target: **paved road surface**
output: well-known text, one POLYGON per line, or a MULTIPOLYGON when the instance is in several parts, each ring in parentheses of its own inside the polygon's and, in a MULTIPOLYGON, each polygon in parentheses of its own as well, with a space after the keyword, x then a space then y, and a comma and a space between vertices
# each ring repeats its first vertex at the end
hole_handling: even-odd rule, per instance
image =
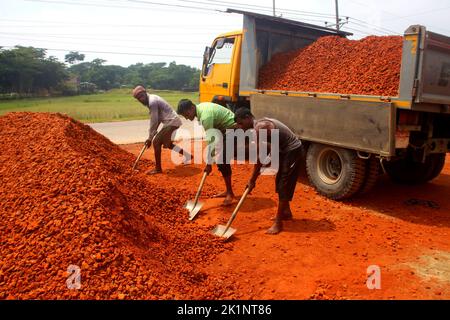
MULTIPOLYGON (((97 123, 87 124, 95 130, 105 136, 113 142, 117 144, 127 144, 143 142, 148 138, 149 120, 132 120, 134 121, 115 122, 97 123)), ((193 122, 182 119, 183 123, 182 127, 176 132, 175 141, 193 138, 196 139, 202 139, 204 136, 204 131, 197 121, 193 122)))

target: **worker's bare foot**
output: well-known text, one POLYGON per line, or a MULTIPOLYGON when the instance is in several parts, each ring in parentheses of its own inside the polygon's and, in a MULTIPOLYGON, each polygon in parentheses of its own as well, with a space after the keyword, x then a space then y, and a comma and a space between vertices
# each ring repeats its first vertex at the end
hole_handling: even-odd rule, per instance
POLYGON ((282 230, 282 221, 277 219, 274 223, 266 232, 266 234, 273 235, 275 235, 281 232, 282 230))
POLYGON ((229 206, 233 203, 234 197, 234 195, 227 194, 224 201, 223 200, 222 206, 229 206))
POLYGON ((148 175, 153 175, 162 173, 162 169, 154 169, 147 172, 148 175))

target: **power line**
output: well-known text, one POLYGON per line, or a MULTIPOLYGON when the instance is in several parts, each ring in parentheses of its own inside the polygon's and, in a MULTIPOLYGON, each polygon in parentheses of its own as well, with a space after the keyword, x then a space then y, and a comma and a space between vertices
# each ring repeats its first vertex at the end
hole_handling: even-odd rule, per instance
MULTIPOLYGON (((72 5, 83 6, 103 7, 114 8, 142 9, 146 7, 139 7, 133 6, 133 7, 121 5, 115 5, 99 3, 73 2, 61 0, 56 1, 44 0, 26 0, 24 1, 37 2, 72 5)), ((126 2, 156 6, 162 6, 180 8, 192 10, 200 10, 213 12, 217 13, 221 13, 225 11, 214 8, 209 8, 194 6, 164 3, 151 1, 135 0, 129 0, 126 2)), ((283 9, 283 12, 289 13, 300 16, 305 15, 320 17, 332 17, 332 15, 296 10, 287 9, 283 9)), ((247 7, 255 8, 253 7, 268 8, 267 7, 252 5, 238 4, 232 3, 237 7, 246 6, 247 11, 249 8, 247 7)), ((201 4, 212 5, 204 2, 196 1, 188 1, 201 4)), ((271 11, 268 9, 260 9, 260 11, 271 11)))
MULTIPOLYGON (((152 54, 141 53, 129 52, 124 52, 102 51, 82 50, 78 50, 84 53, 90 53, 111 54, 125 55, 142 56, 152 56, 156 57, 177 58, 201 58, 201 55, 197 56, 179 55, 174 55, 152 54)), ((66 52, 71 51, 70 49, 52 48, 37 48, 35 49, 40 49, 48 51, 59 51, 66 52)), ((15 48, 15 46, 4 46, 0 45, 0 47, 7 48, 15 48)))
MULTIPOLYGON (((286 9, 286 13, 293 16, 297 16, 297 17, 301 16, 303 21, 308 21, 319 22, 324 23, 324 20, 318 20, 303 18, 303 16, 322 17, 333 17, 333 15, 324 14, 307 12, 308 13, 302 13, 303 11, 294 10, 286 9)), ((218 1, 214 1, 210 0, 209 2, 220 5, 219 3, 225 3, 232 4, 238 9, 243 9, 248 10, 250 6, 252 9, 259 8, 256 10, 267 12, 272 12, 272 9, 269 7, 254 5, 238 4, 230 2, 218 1)), ((154 2, 139 0, 126 0, 129 2, 133 2, 143 4, 149 4, 153 6, 154 2)), ((211 5, 211 4, 201 1, 187 0, 182 1, 191 3, 211 5)), ((225 12, 220 10, 216 10, 220 12, 225 12)), ((282 12, 279 9, 278 12, 282 12)))
POLYGON ((439 11, 443 11, 448 10, 450 9, 450 6, 446 6, 448 7, 438 8, 430 10, 415 14, 403 16, 399 16, 391 19, 382 19, 385 21, 389 21, 397 19, 405 19, 413 17, 425 15, 439 11))
MULTIPOLYGON (((117 24, 97 23, 75 22, 52 21, 34 20, 20 20, 6 19, 2 19, 0 23, 9 22, 20 22, 35 23, 34 25, 30 25, 26 26, 22 25, 16 25, 12 24, 6 26, 17 27, 53 27, 58 26, 81 27, 102 26, 107 27, 130 28, 172 28, 195 29, 205 29, 205 25, 181 25, 171 24, 164 25, 160 24, 156 25, 125 24, 117 24), (42 25, 46 23, 48 25, 42 25)), ((224 28, 230 27, 225 25, 221 26, 215 25, 207 28, 210 29, 218 29, 222 30, 224 28)))
MULTIPOLYGON (((0 27, 23 28, 34 28, 38 27, 43 28, 53 28, 59 26, 70 28, 76 27, 79 28, 98 26, 120 28, 173 28, 177 28, 197 30, 204 30, 206 26, 196 26, 188 25, 190 26, 178 25, 136 25, 132 24, 128 25, 122 24, 111 24, 89 23, 73 23, 57 22, 39 21, 17 20, 13 20, 3 19, 4 21, 0 21, 0 26, 0 27), (11 24, 5 25, 1 25, 5 20, 12 22, 26 22, 37 23, 33 25, 17 25, 11 24), (49 25, 41 25, 41 23, 47 24, 49 25)), ((208 26, 208 29, 216 29, 218 33, 226 28, 230 29, 234 27, 228 26, 216 26, 208 26)), ((327 21, 325 19, 321 20, 316 19, 302 18, 302 21, 307 21, 323 23, 327 21)))
MULTIPOLYGON (((315 19, 303 18, 302 17, 301 22, 312 22, 324 24, 329 23, 331 22, 324 19, 322 20, 315 19)), ((290 18, 291 16, 294 17, 298 17, 295 15, 287 14, 284 16, 282 17, 290 18)), ((292 19, 294 19, 293 17, 292 19)))
MULTIPOLYGON (((0 32, 0 36, 1 34, 10 35, 17 35, 21 36, 25 35, 25 36, 29 35, 37 37, 55 38, 64 39, 81 39, 98 40, 102 41, 113 40, 124 42, 137 42, 137 40, 127 39, 121 39, 116 37, 112 38, 108 38, 104 37, 100 38, 94 37, 82 36, 76 37, 78 36, 54 35, 45 35, 33 33, 16 33, 0 32)), ((168 43, 189 44, 193 45, 196 44, 200 44, 204 45, 204 43, 187 42, 183 41, 170 41, 158 40, 158 43, 168 43)))
POLYGON ((164 3, 154 2, 139 0, 128 0, 128 2, 138 3, 143 4, 147 4, 164 6, 173 7, 183 8, 192 9, 197 9, 201 10, 214 11, 223 12, 223 11, 215 9, 206 8, 202 7, 190 6, 184 5, 170 4, 164 3))
MULTIPOLYGON (((59 41, 44 39, 20 38, 14 37, 2 36, 0 35, 1 38, 10 38, 6 40, 24 40, 28 41, 45 42, 49 42, 65 44, 82 45, 88 45, 100 47, 113 47, 129 49, 134 49, 155 50, 174 50, 174 48, 154 48, 130 46, 110 45, 104 45, 96 43, 76 42, 63 41, 57 40, 59 41)), ((194 51, 189 51, 183 50, 183 52, 187 52, 194 53, 194 51)), ((195 51, 196 54, 199 51, 195 51)), ((76 51, 81 51, 77 49, 76 51)))
POLYGON ((383 34, 390 35, 399 35, 401 34, 395 31, 377 27, 371 24, 358 19, 358 20, 351 18, 350 22, 358 26, 366 28, 370 30, 374 30, 379 32, 383 34), (358 22, 361 21, 363 22, 358 22))
MULTIPOLYGON (((408 21, 414 24, 417 24, 417 21, 406 18, 408 17, 403 17, 399 15, 393 13, 382 9, 379 9, 380 11, 399 19, 403 19, 408 21)), ((348 0, 348 1, 353 3, 364 7, 367 8, 367 4, 364 4, 357 1, 352 0, 348 0)), ((438 27, 428 24, 429 27, 447 32, 450 32, 450 30, 438 27)))
MULTIPOLYGON (((127 6, 113 5, 109 4, 89 3, 84 2, 82 3, 77 3, 60 0, 56 1, 44 0, 25 0, 23 1, 36 2, 46 3, 59 4, 63 4, 79 6, 86 6, 106 8, 110 8, 141 9, 146 9, 145 7, 127 6)), ((173 5, 161 3, 153 3, 154 5, 172 7, 182 7, 185 9, 204 11, 209 11, 209 13, 216 12, 220 12, 219 10, 202 8, 201 7, 173 5)))
MULTIPOLYGON (((189 32, 188 34, 180 32, 174 33, 164 33, 157 31, 153 31, 155 32, 141 32, 140 34, 132 35, 125 33, 117 34, 119 33, 114 33, 114 36, 117 37, 123 36, 128 38, 132 38, 133 37, 142 39, 142 36, 156 37, 161 36, 161 37, 170 36, 178 36, 183 37, 193 35, 210 35, 215 33, 213 32, 194 32, 196 33, 189 32)), ((81 34, 78 32, 76 33, 66 33, 48 34, 51 35, 70 35, 68 36, 74 35, 76 36, 81 34)), ((105 36, 112 35, 109 33, 105 34, 99 33, 90 33, 89 35, 100 36, 107 35, 105 36)), ((43 33, 41 33, 28 33, 31 35, 39 35, 43 33)), ((11 32, 11 34, 15 34, 17 33, 11 32)))
MULTIPOLYGON (((313 16, 320 17, 335 18, 335 15, 329 14, 317 13, 290 9, 286 9, 278 8, 277 11, 280 12, 284 12, 288 13, 292 16, 315 15, 313 16)), ((256 5, 238 4, 233 2, 210 0, 206 1, 217 4, 229 4, 234 5, 239 8, 245 7, 256 8, 262 8, 258 10, 269 12, 272 12, 272 8, 265 6, 256 5)), ((370 26, 373 26, 374 29, 382 30, 388 34, 400 34, 398 32, 372 24, 366 21, 351 17, 347 16, 346 19, 351 19, 370 26)), ((187 2, 201 4, 205 4, 205 2, 200 1, 188 0, 184 0, 184 2, 187 2)), ((150 3, 149 1, 137 0, 128 0, 129 2, 150 3)), ((309 21, 322 22, 326 22, 321 20, 314 20, 310 19, 309 21)), ((303 18, 302 18, 304 20, 308 20, 303 18)))
POLYGON ((356 32, 360 34, 362 34, 366 36, 371 36, 375 34, 367 32, 366 32, 359 29, 357 29, 347 26, 344 27, 346 28, 344 29, 349 30, 353 32, 356 32))
MULTIPOLYGON (((320 13, 315 12, 298 10, 294 9, 281 8, 277 8, 276 12, 283 12, 287 13, 289 12, 296 13, 304 15, 318 16, 327 17, 334 17, 334 15, 332 14, 320 13)), ((268 6, 254 5, 250 5, 232 2, 225 1, 207 0, 206 1, 219 4, 220 3, 228 5, 240 6, 244 6, 254 8, 260 8, 267 9, 272 12, 273 8, 268 6)))
POLYGON ((351 22, 361 25, 362 23, 364 27, 368 26, 372 26, 374 28, 372 29, 377 29, 384 32, 388 34, 401 34, 396 31, 381 27, 360 19, 350 17, 351 22))
MULTIPOLYGON (((225 11, 208 7, 203 7, 184 5, 165 3, 151 1, 137 0, 129 0, 126 2, 131 2, 141 4, 155 6, 162 6, 180 8, 191 10, 200 10, 212 12, 217 13, 221 13, 225 11)), ((99 4, 98 2, 92 2, 88 3, 84 2, 74 2, 59 0, 55 1, 43 0, 26 0, 24 1, 41 2, 50 3, 75 5, 82 6, 88 6, 105 7, 112 8, 110 7, 127 8, 135 9, 137 8, 148 9, 145 7, 136 7, 99 4)), ((312 15, 332 17, 332 15, 297 10, 287 9, 279 9, 284 10, 293 16, 300 16, 308 14, 312 15)), ((398 32, 387 29, 367 22, 356 18, 348 17, 358 22, 371 26, 378 30, 384 30, 383 32, 389 33, 400 34, 398 32)), ((270 11, 269 7, 254 5, 240 4, 236 6, 242 8, 242 6, 250 7, 255 8, 260 8, 260 10, 270 11)), ((212 3, 206 5, 218 4, 220 3, 237 5, 235 3, 223 1, 219 1, 207 0, 212 3)), ((207 4, 203 1, 185 0, 185 2, 195 3, 200 4, 207 4)), ((317 22, 327 22, 329 21, 314 20, 317 22)))

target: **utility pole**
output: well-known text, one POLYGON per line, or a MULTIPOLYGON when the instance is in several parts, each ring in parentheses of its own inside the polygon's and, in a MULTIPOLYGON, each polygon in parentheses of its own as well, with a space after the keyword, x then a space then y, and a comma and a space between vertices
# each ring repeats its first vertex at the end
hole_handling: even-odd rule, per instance
POLYGON ((275 9, 275 0, 273 0, 273 16, 275 17, 276 16, 275 9))
POLYGON ((340 24, 339 13, 338 4, 338 0, 335 0, 336 17, 336 30, 339 31, 340 29, 340 24))

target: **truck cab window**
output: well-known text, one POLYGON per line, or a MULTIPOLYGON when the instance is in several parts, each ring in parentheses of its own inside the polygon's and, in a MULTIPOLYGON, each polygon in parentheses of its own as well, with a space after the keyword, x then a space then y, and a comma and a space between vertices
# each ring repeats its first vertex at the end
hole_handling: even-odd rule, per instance
POLYGON ((211 51, 208 63, 207 64, 204 75, 207 76, 211 73, 214 64, 230 64, 232 59, 233 52, 235 40, 235 38, 220 38, 215 42, 214 46, 211 51))

